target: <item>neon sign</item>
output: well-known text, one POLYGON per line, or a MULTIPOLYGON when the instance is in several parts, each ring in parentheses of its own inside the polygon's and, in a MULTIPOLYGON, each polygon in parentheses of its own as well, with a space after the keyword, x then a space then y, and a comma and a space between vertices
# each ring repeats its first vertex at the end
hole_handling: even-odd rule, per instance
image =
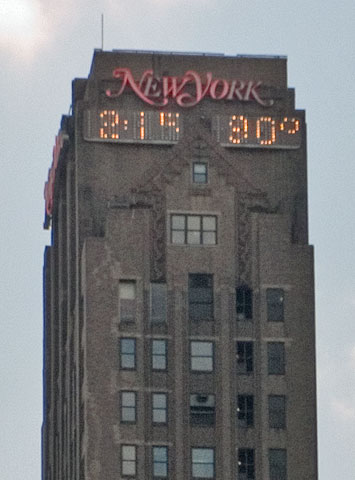
POLYGON ((274 101, 271 99, 266 100, 261 98, 258 90, 262 83, 261 81, 228 80, 221 78, 214 78, 211 72, 206 73, 204 79, 197 72, 190 70, 185 73, 183 77, 171 76, 155 77, 153 70, 147 70, 142 74, 141 79, 137 82, 135 81, 131 71, 127 68, 116 68, 113 72, 113 77, 120 82, 118 89, 106 89, 106 95, 111 98, 119 97, 125 90, 127 86, 143 101, 152 106, 156 106, 160 107, 165 106, 169 103, 169 99, 173 99, 181 107, 192 107, 198 104, 204 97, 209 97, 215 100, 224 100, 231 101, 235 100, 243 102, 255 101, 264 107, 273 105, 274 101))

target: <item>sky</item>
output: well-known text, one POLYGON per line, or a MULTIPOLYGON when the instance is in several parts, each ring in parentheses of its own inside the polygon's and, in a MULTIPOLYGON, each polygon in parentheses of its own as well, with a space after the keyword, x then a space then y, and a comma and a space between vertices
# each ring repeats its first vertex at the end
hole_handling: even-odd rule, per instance
POLYGON ((68 113, 71 101, 71 80, 76 77, 87 77, 94 48, 101 48, 101 14, 104 14, 104 49, 134 49, 249 54, 288 55, 288 86, 296 88, 296 107, 306 109, 308 134, 308 154, 310 242, 315 245, 318 396, 319 480, 353 480, 355 476, 355 265, 354 245, 355 79, 355 0, 295 0, 289 3, 282 0, 105 0, 0 0, 0 337, 0 454, 1 476, 2 480, 38 480, 40 476, 40 433, 42 413, 42 271, 44 246, 50 242, 49 234, 42 229, 44 214, 43 188, 51 161, 52 148, 62 114, 68 113))

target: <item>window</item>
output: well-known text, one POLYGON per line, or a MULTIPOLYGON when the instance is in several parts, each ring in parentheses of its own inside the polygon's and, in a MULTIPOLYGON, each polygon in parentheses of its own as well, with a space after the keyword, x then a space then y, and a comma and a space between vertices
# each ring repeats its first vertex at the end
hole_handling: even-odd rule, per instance
POLYGON ((164 446, 154 446, 153 449, 153 478, 168 478, 168 448, 164 446))
POLYGON ((238 341, 236 346, 237 374, 251 374, 253 371, 253 342, 249 341, 238 341))
POLYGON ((270 480, 287 480, 287 453, 285 449, 269 449, 269 476, 270 480))
POLYGON ((266 290, 267 314, 267 320, 275 322, 284 322, 284 289, 271 288, 266 290))
POLYGON ((268 342, 268 373, 275 375, 281 375, 285 373, 285 354, 284 343, 280 342, 268 342))
POLYGON ((255 480, 255 468, 254 449, 242 448, 238 450, 238 480, 255 480))
POLYGON ((196 425, 213 425, 215 421, 215 396, 210 394, 190 394, 190 420, 191 424, 196 425))
POLYGON ((167 421, 167 394, 165 393, 153 393, 152 396, 152 417, 153 423, 158 423, 165 424, 167 421))
POLYGON ((136 318, 136 281, 121 280, 119 283, 119 303, 120 321, 127 322, 134 322, 136 318))
POLYGON ((192 448, 192 478, 214 478, 215 473, 214 448, 192 448))
POLYGON ((167 304, 167 289, 165 283, 151 283, 151 302, 150 319, 152 323, 162 323, 166 322, 167 304))
POLYGON ((175 244, 203 245, 215 245, 217 242, 217 217, 213 215, 197 215, 175 214, 171 216, 171 242, 175 244))
POLYGON ((136 421, 136 393, 131 391, 124 391, 126 392, 121 392, 121 422, 126 422, 135 423, 136 421))
POLYGON ((236 288, 236 310, 237 320, 252 320, 252 290, 244 285, 236 288))
POLYGON ((136 446, 132 445, 122 445, 121 448, 121 472, 122 476, 135 476, 136 474, 136 446))
POLYGON ((167 366, 167 341, 165 340, 154 340, 156 339, 152 340, 152 369, 155 370, 166 370, 167 366))
POLYGON ((212 320, 214 307, 213 302, 213 276, 209 274, 189 274, 189 316, 190 320, 212 320))
POLYGON ((130 369, 132 370, 136 368, 136 340, 132 338, 120 338, 120 369, 130 369))
POLYGON ((204 184, 208 183, 208 170, 207 163, 201 162, 194 162, 193 165, 193 183, 204 184))
POLYGON ((238 403, 237 412, 238 424, 242 427, 252 427, 254 423, 254 399, 253 395, 238 395, 237 402, 238 403))
POLYGON ((282 429, 286 428, 286 397, 283 395, 269 395, 269 428, 275 428, 282 429))
POLYGON ((213 342, 191 341, 190 346, 190 353, 191 369, 192 371, 207 372, 213 372, 213 342))

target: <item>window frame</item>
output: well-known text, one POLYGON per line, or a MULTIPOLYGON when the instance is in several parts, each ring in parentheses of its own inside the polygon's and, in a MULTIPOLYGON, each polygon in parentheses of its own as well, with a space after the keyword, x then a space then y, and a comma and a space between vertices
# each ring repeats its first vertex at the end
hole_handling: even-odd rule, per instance
POLYGON ((255 480, 255 450, 251 448, 238 448, 238 480, 255 480), (252 458, 252 462, 249 461, 249 454, 252 458), (245 469, 245 472, 240 472, 241 468, 245 469))
POLYGON ((137 447, 136 445, 128 444, 121 444, 121 476, 124 477, 134 478, 137 474, 137 447), (124 458, 124 449, 128 447, 129 448, 133 448, 134 454, 134 460, 124 458), (134 473, 125 473, 124 470, 124 465, 127 464, 131 465, 133 463, 134 465, 134 473))
POLYGON ((266 299, 267 321, 270 322, 283 323, 285 320, 285 290, 282 288, 266 288, 266 299), (279 297, 279 302, 275 302, 275 297, 279 297))
POLYGON ((168 368, 168 340, 163 338, 152 338, 151 341, 151 363, 152 371, 161 372, 166 372, 168 368), (165 347, 165 351, 164 354, 156 353, 154 353, 154 343, 156 342, 164 342, 165 347), (165 368, 155 368, 154 365, 154 357, 157 358, 164 358, 165 368))
POLYGON ((201 273, 188 273, 188 313, 190 321, 214 321, 214 278, 213 274, 201 273), (196 292, 200 289, 200 295, 203 288, 207 294, 211 299, 210 301, 206 301, 196 300, 194 297, 196 296, 196 292), (192 286, 193 282, 197 283, 204 278, 206 282, 212 285, 209 287, 200 287, 192 286), (201 306, 202 312, 195 313, 199 311, 198 306, 201 306), (204 308, 208 309, 207 313, 203 312, 204 308))
POLYGON ((123 390, 120 393, 120 422, 123 423, 135 424, 137 420, 137 392, 135 391, 123 390), (126 405, 124 405, 123 396, 126 394, 133 394, 134 396, 134 406, 126 405), (124 409, 126 409, 133 410, 134 414, 134 420, 130 420, 124 419, 124 409))
POLYGON ((254 427, 254 395, 250 394, 238 394, 237 399, 237 414, 238 426, 242 428, 250 428, 254 427), (251 405, 247 403, 251 403, 251 405))
POLYGON ((152 476, 154 479, 157 478, 168 478, 169 472, 169 451, 168 446, 164 445, 156 445, 152 446, 152 476), (155 453, 156 449, 160 449, 165 450, 165 461, 157 461, 155 458, 155 453), (157 475, 155 472, 155 468, 156 464, 162 465, 161 464, 165 465, 166 470, 166 474, 164 475, 157 475))
POLYGON ((273 342, 267 342, 267 367, 268 375, 285 375, 286 371, 286 355, 285 342, 277 341, 273 342), (279 351, 283 354, 278 357, 276 355, 272 355, 271 347, 277 345, 283 348, 279 351), (278 368, 275 368, 275 358, 281 358, 282 362, 280 361, 278 368))
POLYGON ((208 167, 208 163, 207 162, 199 161, 194 161, 192 165, 192 183, 195 185, 205 185, 209 183, 208 167), (200 165, 205 167, 205 172, 203 173, 199 173, 195 171, 195 167, 200 165), (200 181, 196 180, 197 176, 205 177, 205 181, 200 181))
POLYGON ((269 476, 270 480, 287 480, 287 450, 282 448, 270 448, 268 453, 269 465, 269 476), (277 465, 277 462, 272 463, 272 453, 277 453, 275 452, 281 453, 281 451, 284 457, 283 460, 284 460, 283 465, 277 465), (277 469, 278 470, 273 472, 273 469, 277 469), (281 473, 280 471, 281 468, 281 473))
POLYGON ((275 429, 279 430, 286 429, 287 417, 287 399, 285 395, 280 395, 270 394, 268 397, 268 408, 269 428, 275 429), (271 406, 271 400, 277 398, 282 399, 282 408, 276 408, 271 406), (276 422, 275 419, 279 419, 276 422))
POLYGON ((130 337, 120 337, 119 342, 120 366, 120 370, 129 370, 133 371, 136 370, 137 366, 137 360, 136 356, 137 350, 137 343, 136 338, 130 337), (127 352, 123 352, 122 349, 122 342, 126 340, 133 341, 134 349, 133 353, 127 352), (134 365, 132 367, 126 366, 123 365, 123 356, 129 356, 133 356, 134 361, 134 365))
POLYGON ((254 371, 254 341, 250 341, 236 340, 236 371, 237 375, 253 375, 254 371), (243 346, 243 351, 240 355, 239 350, 239 346, 243 346), (242 369, 240 366, 241 364, 245 365, 242 369), (242 355, 242 361, 240 361, 240 356, 242 355), (251 348, 251 353, 247 351, 251 348), (250 367, 251 363, 251 369, 250 367), (249 367, 248 366, 249 363, 249 367))
MULTIPOLYGON (((163 282, 151 282, 150 285, 150 306, 149 315, 150 323, 153 325, 165 324, 167 321, 167 284, 163 282), (163 303, 164 303, 163 307, 163 311, 161 316, 153 316, 153 310, 154 294, 155 296, 154 289, 159 286, 160 287, 164 287, 164 293, 163 297, 164 297, 163 303)), ((158 295, 158 297, 161 293, 161 291, 158 295)))
POLYGON ((236 315, 237 321, 251 321, 253 318, 253 290, 246 285, 241 285, 236 288, 236 315))
MULTIPOLYGON (((189 406, 190 410, 189 420, 191 425, 196 426, 202 427, 206 426, 207 427, 215 425, 215 418, 216 402, 215 397, 216 397, 214 393, 190 393, 190 402, 189 406), (197 409, 197 405, 192 405, 194 397, 198 397, 196 399, 197 401, 199 396, 203 396, 208 398, 213 396, 213 407, 204 407, 210 410, 203 412, 204 411, 198 412, 197 409), (195 411, 192 410, 195 406, 195 411)), ((202 401, 200 405, 203 405, 202 401)))
POLYGON ((191 447, 191 478, 194 479, 207 479, 211 478, 214 479, 216 474, 216 469, 215 460, 216 462, 215 453, 215 448, 213 447, 207 447, 193 446, 195 447, 191 447), (202 451, 200 450, 208 451, 212 452, 212 463, 210 462, 198 462, 194 461, 194 451, 198 451, 196 450, 202 451), (197 465, 212 465, 212 475, 207 476, 205 475, 194 475, 194 466, 197 465))
POLYGON ((170 214, 170 244, 176 246, 178 245, 183 246, 216 246, 218 243, 218 216, 215 214, 183 213, 174 212, 170 214), (214 229, 204 228, 204 219, 208 218, 214 219, 215 223, 214 229), (189 218, 199 218, 199 225, 198 229, 189 228, 189 218), (183 217, 183 228, 178 228, 174 227, 174 217, 183 217), (183 232, 184 242, 174 241, 174 232, 183 232), (214 233, 214 242, 208 242, 204 241, 204 233, 214 233), (198 233, 199 237, 199 242, 193 242, 189 241, 189 233, 198 233))
POLYGON ((152 416, 152 424, 155 425, 166 425, 168 422, 168 393, 166 392, 152 392, 151 397, 151 408, 152 408, 151 412, 152 416), (165 398, 165 406, 164 408, 155 406, 154 403, 154 397, 157 397, 155 396, 160 396, 165 398), (163 421, 158 421, 154 419, 154 413, 158 411, 159 412, 164 412, 165 420, 163 421))
POLYGON ((119 293, 118 297, 119 301, 119 323, 135 323, 137 316, 137 284, 136 280, 132 279, 125 279, 123 278, 119 280, 119 287, 118 285, 119 293), (134 299, 127 299, 121 298, 121 289, 124 283, 125 284, 131 285, 134 287, 134 299), (121 314, 123 307, 124 303, 131 304, 132 316, 130 317, 125 317, 121 314))
POLYGON ((214 353, 215 355, 214 348, 214 342, 212 341, 194 340, 190 340, 190 371, 193 373, 207 373, 209 374, 214 372, 214 353), (193 368, 193 358, 211 358, 211 369, 204 369, 202 370, 193 368), (193 355, 193 344, 210 344, 211 346, 211 355, 193 355))

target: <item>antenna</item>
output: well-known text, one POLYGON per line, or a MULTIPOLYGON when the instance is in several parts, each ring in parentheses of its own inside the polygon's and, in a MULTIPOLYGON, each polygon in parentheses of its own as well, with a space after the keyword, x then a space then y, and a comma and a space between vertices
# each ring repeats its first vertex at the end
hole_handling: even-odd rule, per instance
POLYGON ((103 51, 104 47, 104 14, 101 14, 101 48, 103 51))

